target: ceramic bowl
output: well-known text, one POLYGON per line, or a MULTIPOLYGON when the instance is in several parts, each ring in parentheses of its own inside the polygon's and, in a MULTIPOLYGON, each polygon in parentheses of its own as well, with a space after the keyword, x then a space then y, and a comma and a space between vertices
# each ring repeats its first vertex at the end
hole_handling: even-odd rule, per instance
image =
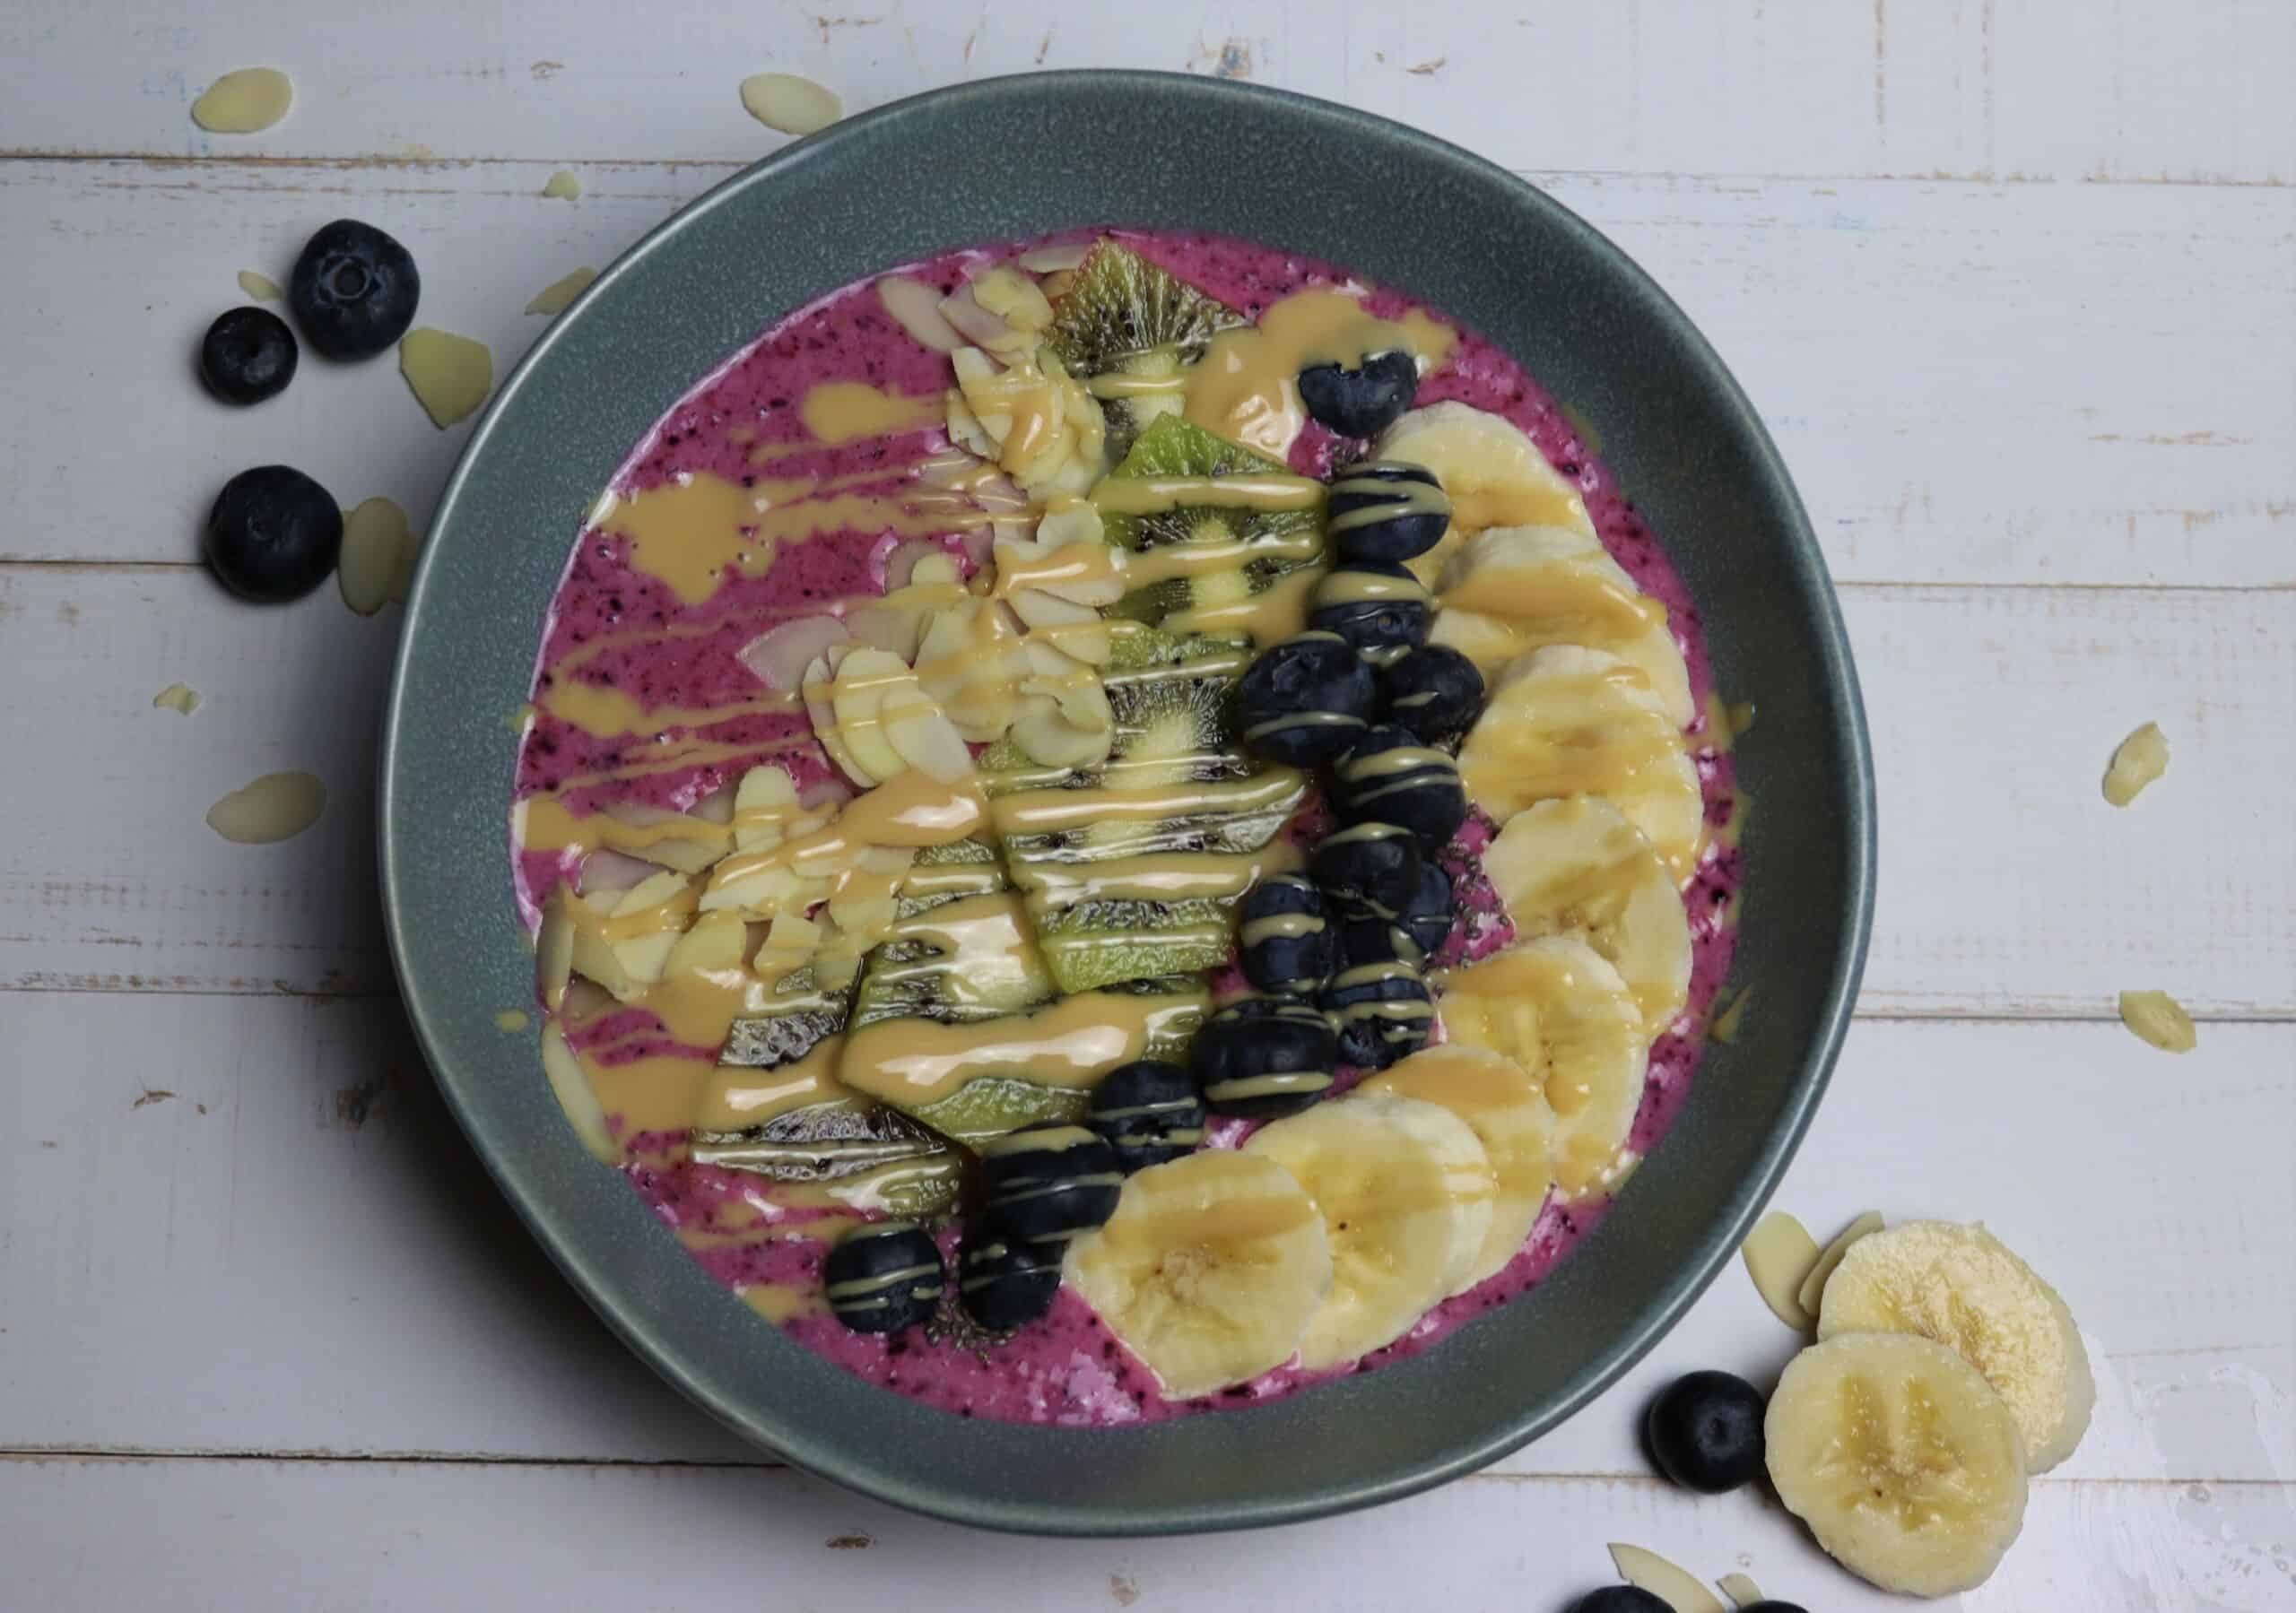
POLYGON ((532 1232, 630 1348, 728 1426, 798 1466, 907 1508, 992 1528, 1079 1535, 1265 1526, 1394 1499, 1485 1465, 1559 1424, 1622 1374, 1679 1317, 1734 1251, 1809 1122, 1847 1026, 1870 924, 1874 786, 1859 698, 1834 594, 1796 490, 1751 404, 1682 311, 1614 246, 1525 182, 1462 150, 1372 116, 1271 90, 1177 75, 1098 71, 1006 78, 934 92, 848 119, 739 173, 651 232, 555 321, 492 400, 439 503, 409 603, 384 735, 380 844, 390 937, 411 1017, 453 1111, 532 1232), (964 1422, 852 1378, 795 1345, 702 1273, 620 1176, 583 1152, 543 1080, 534 1041, 496 1028, 497 1010, 531 999, 532 965, 513 911, 505 824, 515 743, 502 719, 526 698, 544 617, 585 511, 639 437, 688 386, 784 313, 857 276, 957 245, 1100 222, 1220 230, 1337 262, 1426 301, 1494 339, 1601 431, 1606 457, 1694 592, 1721 687, 1761 713, 1739 763, 1753 799, 1736 981, 1755 994, 1737 1040, 1710 1048, 1686 1108, 1608 1217, 1545 1283, 1421 1357, 1253 1409, 1106 1432, 964 1422))

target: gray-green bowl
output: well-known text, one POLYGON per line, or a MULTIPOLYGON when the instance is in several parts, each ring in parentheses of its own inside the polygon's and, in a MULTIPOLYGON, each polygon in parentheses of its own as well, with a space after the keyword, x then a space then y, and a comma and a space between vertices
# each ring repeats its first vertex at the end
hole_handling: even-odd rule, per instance
POLYGON ((724 1422, 795 1464, 904 1507, 992 1528, 1074 1534, 1147 1533, 1267 1525, 1396 1499, 1485 1465, 1558 1424, 1622 1374, 1682 1314, 1729 1255, 1786 1165, 1822 1091, 1847 1025, 1869 932, 1874 834, 1870 759, 1855 677, 1824 565, 1786 470, 1748 401, 1681 311, 1625 256, 1577 217, 1483 160, 1407 128, 1336 106, 1263 89, 1170 74, 1098 72, 1007 78, 930 93, 847 120, 742 172, 646 237, 553 324, 494 398, 441 499, 410 602, 384 734, 380 843, 390 936, 409 1010, 448 1099, 513 1204, 574 1284, 638 1354, 724 1422), (560 1115, 528 1039, 502 1035, 495 1013, 531 999, 531 965, 512 912, 505 832, 514 743, 502 718, 526 698, 544 611, 585 510, 637 439, 687 386, 784 312, 860 275, 955 245, 1100 222, 1211 229, 1335 260, 1424 299, 1498 341, 1602 431, 1607 458, 1695 592, 1722 688, 1761 709, 1740 768, 1752 796, 1744 926, 1735 974, 1756 1004, 1734 1044, 1713 1046, 1680 1119, 1598 1229, 1544 1285, 1419 1357, 1254 1409, 1103 1433, 966 1422, 853 1379, 796 1346, 703 1274, 618 1175, 588 1158, 560 1115))

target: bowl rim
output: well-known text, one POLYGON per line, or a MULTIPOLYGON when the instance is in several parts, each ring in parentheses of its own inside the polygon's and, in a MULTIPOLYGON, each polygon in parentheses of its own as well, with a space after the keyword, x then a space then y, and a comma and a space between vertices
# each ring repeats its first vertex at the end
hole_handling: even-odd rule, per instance
POLYGON ((632 267, 732 198, 893 124, 950 116, 1048 86, 1259 100, 1346 126, 1348 132, 1500 178, 1552 228, 1639 290, 1744 435, 1758 467, 1783 495, 1788 516, 1782 534, 1793 559, 1815 583, 1807 649, 1820 683, 1836 692, 1836 739, 1846 759, 1844 926, 1823 991, 1816 1029, 1779 1118, 1745 1179, 1637 1323, 1540 1406, 1494 1422, 1484 1439, 1375 1479, 1213 1507, 1193 1503, 1109 1516, 1088 1499, 1049 1505, 966 1494, 888 1479, 840 1448, 719 1393, 650 1335, 627 1296, 614 1295, 577 1240, 548 1211, 530 1175, 477 1117, 439 1019, 416 988, 403 885, 407 862, 422 849, 405 840, 400 806, 403 752, 412 742, 407 684, 437 546, 426 542, 409 592, 378 747, 378 847, 385 927, 403 1002, 419 1045, 453 1115, 521 1222, 586 1302, 633 1353, 723 1425, 789 1465, 915 1513, 1000 1531, 1083 1537, 1162 1535, 1267 1527, 1403 1499, 1492 1464, 1572 1417, 1625 1375, 1679 1322, 1730 1259, 1790 1164, 1828 1086, 1850 1022, 1870 944, 1876 863, 1875 788, 1868 724, 1834 585, 1795 483, 1752 402, 1688 316, 1644 270, 1592 225, 1512 171, 1455 143, 1376 114, 1274 86, 1161 70, 1086 68, 997 75, 925 91, 848 117, 737 170, 656 224, 621 254, 541 333, 489 400, 439 493, 430 530, 448 528, 465 498, 477 464, 517 403, 533 370, 632 267))

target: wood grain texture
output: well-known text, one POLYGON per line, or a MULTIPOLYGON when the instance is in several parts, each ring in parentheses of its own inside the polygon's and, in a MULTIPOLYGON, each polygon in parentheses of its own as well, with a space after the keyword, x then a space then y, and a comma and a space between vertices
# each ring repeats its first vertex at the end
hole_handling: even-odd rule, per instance
MULTIPOLYGON (((1279 1608, 1328 1613, 1541 1613, 1613 1578, 1604 1541, 1640 1543, 1708 1577, 1746 1572, 1765 1592, 1831 1613, 1891 1613, 1909 1604, 1861 1584, 1823 1559, 1782 1511, 1746 1494, 1705 1501, 1647 1481, 1475 1479, 1373 1513, 1260 1532, 1187 1540, 1020 1541, 912 1518, 787 1471, 408 1465, 396 1463, 0 1461, 0 1506, 22 1535, 59 1546, 12 1566, 12 1590, 32 1606, 74 1606, 91 1583, 129 1606, 149 1600, 189 1613, 239 1613, 258 1585, 265 1605, 335 1610, 681 1608, 874 1609, 929 1602, 955 1613, 1060 1613, 1183 1607, 1230 1613, 1279 1608), (108 1550, 103 1542, 127 1518, 135 1520, 136 1550, 108 1550)), ((1926 1605, 1950 1613, 2019 1613, 2065 1607, 2088 1613, 2274 1613, 2291 1605, 2290 1501, 2271 1487, 2100 1486, 2044 1481, 2033 1490, 2022 1540, 1983 1590, 1926 1605)))
MULTIPOLYGON (((757 1460, 625 1354, 550 1270, 492 1192, 436 1099, 393 1003, 142 993, 103 1000, 100 1033, 80 995, 28 993, 4 1000, 28 1079, 0 1086, 0 1291, 7 1294, 0 1384, 42 1386, 0 1395, 0 1449, 706 1461, 757 1460)), ((1986 1219, 2061 1287, 2093 1340, 2107 1392, 2098 1431, 2063 1472, 2080 1479, 2295 1479, 2268 1418, 2287 1417, 2296 1341, 2284 1291, 2265 1278, 2296 1262, 2296 1185, 2282 1167, 2296 1116, 2296 1026, 2205 1026, 2199 1051, 2172 1061, 2116 1027, 1866 1023, 1855 1030, 1825 1105, 1777 1200, 1824 1236, 1862 1210, 1986 1219), (2205 1198, 2185 1191, 2204 1175, 2222 1187, 2205 1198)), ((1632 1441, 1636 1410, 1665 1381, 1696 1366, 1722 1366, 1766 1380, 1796 1348, 1733 1265, 1677 1331, 1599 1406, 1501 1465, 1509 1473, 1635 1475, 1647 1471, 1632 1441)), ((686 1258, 665 1235, 663 1259, 686 1258)))
MULTIPOLYGON (((2255 770, 2283 758, 2286 715, 2296 702, 2296 592, 1849 586, 1843 595, 1875 739, 1883 812, 1880 911, 1862 1003, 1868 1014, 2107 1016, 2119 989, 2160 985, 2206 1017, 2296 1014, 2296 847, 2255 770), (2144 720, 2159 721, 2176 751, 2169 776, 2125 812, 2102 803, 2098 780, 2120 737, 2144 720)), ((0 851, 0 985, 44 989, 380 992, 389 988, 371 862, 374 734, 398 612, 356 620, 329 591, 293 607, 257 611, 229 600, 196 569, 0 568, 0 648, 46 668, 42 698, 0 706, 0 748, 48 764, 0 773, 0 811, 16 830, 0 851), (326 782, 331 805, 316 828, 294 841, 259 848, 226 844, 200 821, 208 804, 259 772, 305 767, 326 782), (179 679, 206 701, 189 719, 151 707, 152 695, 179 679)), ((1796 736, 1759 721, 1743 744, 1752 762, 1796 736)))
MULTIPOLYGON (((1613 236, 1684 304, 1755 397, 1796 475, 1836 577, 1845 581, 2296 585, 2296 320, 2260 313, 2296 308, 2296 190, 1641 178, 1548 171, 1534 179, 1613 236)), ((248 464, 283 459, 317 476, 346 504, 387 493, 422 523, 469 428, 435 431, 387 359, 358 367, 312 362, 279 400, 242 412, 215 406, 198 391, 190 360, 206 322, 239 298, 232 277, 250 266, 283 282, 301 239, 335 215, 368 217, 406 239, 426 272, 422 320, 486 341, 501 377, 544 325, 522 311, 534 293, 576 265, 601 266, 678 205, 725 176, 725 167, 585 165, 579 202, 542 198, 544 166, 504 162, 400 166, 0 162, 0 236, 16 247, 24 283, 71 291, 0 304, 0 362, 19 374, 65 366, 85 381, 0 394, 0 481, 17 490, 0 559, 173 561, 192 558, 204 508, 224 477, 248 464), (139 476, 97 480, 73 472, 115 428, 132 398, 139 476)), ((1626 438, 1632 422, 1596 420, 1607 438, 1626 438)))

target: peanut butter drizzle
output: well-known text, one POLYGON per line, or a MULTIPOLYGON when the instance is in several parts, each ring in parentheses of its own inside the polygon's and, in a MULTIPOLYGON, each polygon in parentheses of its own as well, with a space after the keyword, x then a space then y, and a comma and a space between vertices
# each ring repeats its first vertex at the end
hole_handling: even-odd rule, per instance
MULTIPOLYGON (((1605 721, 1596 729, 1555 735, 1528 724, 1500 727, 1483 723, 1472 732, 1459 756, 1462 780, 1471 800, 1526 802, 1554 796, 1622 794, 1681 752, 1681 737, 1663 713, 1648 707, 1622 704, 1605 711, 1605 721)), ((1558 686, 1557 699, 1566 698, 1558 686)))
POLYGON ((1639 593, 1623 577, 1606 577, 1563 560, 1550 567, 1489 568, 1439 592, 1436 598, 1444 608, 1473 611, 1495 620, 1510 632, 1514 654, 1551 644, 1575 644, 1609 649, 1639 638, 1654 627, 1664 628, 1668 617, 1663 603, 1639 593))
POLYGON ((1322 482, 1277 471, 1219 476, 1179 475, 1102 478, 1091 490, 1091 499, 1104 514, 1140 516, 1165 513, 1181 507, 1227 507, 1274 512, 1319 508, 1325 491, 1322 482))
POLYGON ((960 899, 899 922, 890 932, 890 940, 923 940, 936 948, 939 955, 911 963, 877 966, 883 977, 893 982, 921 976, 935 980, 940 999, 957 1007, 991 1009, 1013 1002, 1048 999, 1055 993, 1019 898, 1006 891, 960 899))
POLYGON ((1239 568, 1252 560, 1312 560, 1324 551, 1321 536, 1311 530, 1274 537, 1213 539, 1162 544, 1131 556, 1125 578, 1135 588, 1177 577, 1192 577, 1213 571, 1239 568))
POLYGON ((1450 495, 1454 533, 1470 533, 1495 526, 1546 525, 1570 527, 1585 533, 1594 530, 1579 493, 1564 483, 1550 488, 1470 489, 1453 491, 1450 495))
POLYGON ((883 1020, 846 1036, 838 1074, 847 1088, 913 1110, 946 1098, 973 1080, 992 1077, 1021 1080, 1039 1086, 1085 1089, 1113 1067, 1143 1056, 1153 1035, 1177 1017, 1200 1010, 1202 999, 1192 996, 1089 993, 1068 996, 1032 1013, 957 1026, 917 1018, 883 1020))
POLYGON ((865 437, 893 437, 940 424, 946 413, 943 395, 909 395, 889 393, 857 381, 827 381, 810 386, 800 402, 799 415, 807 430, 823 444, 839 445, 865 437))
POLYGON ((1295 769, 1273 767, 1248 778, 1209 783, 1188 781, 1123 788, 1033 790, 1001 796, 989 802, 990 818, 999 835, 1055 834, 1102 822, 1149 822, 1214 811, 1237 814, 1274 810, 1297 800, 1304 786, 1304 776, 1295 769))
POLYGON ((743 1301, 764 1319, 777 1326, 825 1314, 829 1309, 826 1296, 816 1285, 774 1282, 744 1284, 738 1290, 743 1301))
POLYGON ((1093 901, 1130 899, 1169 902, 1190 899, 1233 900, 1265 876, 1299 867, 1303 860, 1297 847, 1279 840, 1257 852, 1242 854, 1163 853, 1125 857, 1100 863, 1059 865, 1029 864, 1013 872, 1016 881, 1039 894, 1043 906, 1056 910, 1093 901))
POLYGON ((561 721, 598 738, 610 738, 625 733, 678 728, 702 728, 753 715, 785 714, 800 709, 801 702, 796 694, 764 690, 742 699, 706 707, 648 707, 617 687, 571 681, 561 676, 540 700, 541 708, 561 721))
POLYGON ((1357 603, 1375 603, 1405 600, 1423 604, 1431 603, 1428 590, 1416 577, 1407 573, 1399 577, 1375 570, 1344 566, 1325 573, 1314 588, 1313 602, 1317 607, 1357 603))
POLYGON ((712 874, 713 885, 727 884, 772 868, 789 868, 803 873, 810 864, 850 868, 857 853, 869 846, 919 849, 947 845, 967 838, 987 821, 987 807, 975 781, 948 785, 913 767, 852 800, 824 828, 770 848, 736 854, 719 862, 712 874))
POLYGON ((768 1071, 718 1065, 701 1088, 689 1123, 700 1131, 737 1132, 753 1128, 792 1110, 834 1101, 856 1101, 835 1080, 842 1038, 825 1037, 799 1060, 768 1071))
POLYGON ((1186 418, 1193 423, 1279 460, 1285 458, 1307 416, 1297 388, 1297 373, 1310 364, 1335 363, 1355 369, 1370 354, 1404 349, 1413 353, 1422 374, 1442 362, 1457 343, 1457 333, 1416 308, 1397 323, 1378 319, 1355 297, 1342 290, 1315 289, 1295 292, 1270 305, 1256 325, 1243 326, 1214 336, 1203 360, 1185 372, 1189 386, 1186 418))
POLYGON ((513 807, 513 842, 530 852, 588 851, 601 846, 643 858, 667 846, 690 845, 715 858, 732 846, 730 828, 683 814, 666 814, 659 820, 641 823, 626 821, 603 811, 578 816, 552 795, 540 793, 525 798, 513 807))
POLYGON ((578 1054, 577 1058, 604 1112, 622 1121, 625 1132, 679 1132, 690 1126, 701 1094, 717 1070, 713 1055, 659 1054, 612 1064, 602 1063, 590 1051, 578 1054))
POLYGON ((1326 573, 1321 566, 1309 566, 1287 574, 1261 593, 1240 599, 1175 612, 1165 620, 1165 630, 1177 634, 1244 635, 1259 648, 1304 632, 1316 588, 1326 573))

